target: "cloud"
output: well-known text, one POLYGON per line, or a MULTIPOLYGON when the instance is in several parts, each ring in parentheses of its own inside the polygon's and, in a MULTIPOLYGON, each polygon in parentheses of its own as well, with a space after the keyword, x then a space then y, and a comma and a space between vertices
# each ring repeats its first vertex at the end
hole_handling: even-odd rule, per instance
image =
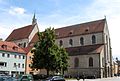
POLYGON ((16 7, 10 7, 9 12, 8 10, 9 14, 15 15, 18 14, 24 14, 26 10, 24 8, 16 7))

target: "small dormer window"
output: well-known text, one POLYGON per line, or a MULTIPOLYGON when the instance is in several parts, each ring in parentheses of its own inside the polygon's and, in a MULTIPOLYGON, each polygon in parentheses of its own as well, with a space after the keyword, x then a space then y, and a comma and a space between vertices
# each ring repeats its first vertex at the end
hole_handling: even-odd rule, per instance
POLYGON ((17 52, 18 48, 19 47, 14 46, 13 49, 14 50, 16 50, 17 52))
POLYGON ((3 44, 1 47, 4 49, 7 49, 7 45, 3 44))
POLYGON ((85 30, 85 32, 88 32, 89 31, 89 27, 88 26, 85 30))
POLYGON ((59 36, 59 32, 58 33, 57 31, 56 36, 59 36))
POLYGON ((73 34, 73 30, 72 29, 69 33, 71 36, 73 34))

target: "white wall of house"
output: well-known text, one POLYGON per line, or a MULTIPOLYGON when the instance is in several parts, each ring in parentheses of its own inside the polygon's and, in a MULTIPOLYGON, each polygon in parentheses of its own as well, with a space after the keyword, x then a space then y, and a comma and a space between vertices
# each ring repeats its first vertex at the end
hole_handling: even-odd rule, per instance
POLYGON ((23 72, 25 72, 25 68, 26 56, 25 54, 17 53, 4 51, 0 51, 0 63, 5 62, 6 63, 6 67, 4 64, 4 66, 0 65, 0 73, 1 71, 5 71, 10 72, 7 74, 11 75, 12 72, 16 72, 17 70, 18 73, 23 72), (3 58, 2 53, 6 54, 5 55, 3 58), (15 62, 17 66, 15 68, 14 64, 15 62), (9 57, 7 56, 9 53, 10 56, 9 57), (17 56, 15 59, 15 54, 17 56), (17 65, 20 64, 20 67, 17 65), (19 58, 20 55, 21 58, 19 58), (24 56, 24 60, 23 58, 24 56), (24 68, 23 66, 24 64, 24 68), (22 66, 22 64, 23 64, 23 65, 22 66))

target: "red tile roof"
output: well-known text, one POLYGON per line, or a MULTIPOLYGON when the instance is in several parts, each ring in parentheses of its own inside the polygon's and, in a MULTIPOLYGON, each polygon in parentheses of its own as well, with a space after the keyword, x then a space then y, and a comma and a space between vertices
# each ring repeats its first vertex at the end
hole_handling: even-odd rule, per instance
POLYGON ((104 47, 103 44, 98 44, 94 45, 90 45, 84 46, 72 47, 66 48, 67 53, 68 51, 69 56, 81 55, 90 54, 99 54, 103 48, 104 47))
POLYGON ((85 23, 74 25, 64 27, 56 29, 55 28, 55 32, 57 36, 57 38, 62 38, 71 36, 75 36, 80 35, 94 33, 103 32, 105 23, 106 21, 106 19, 100 19, 102 20, 98 20, 85 23))
POLYGON ((29 25, 27 26, 13 30, 11 34, 10 34, 6 40, 7 41, 19 40, 20 39, 28 38, 34 27, 33 25, 29 25))
POLYGON ((13 52, 22 53, 27 53, 25 51, 14 43, 12 42, 0 41, 0 50, 5 51, 13 52), (6 48, 3 48, 3 46, 6 46, 6 48), (15 48, 16 48, 16 49, 15 50, 15 48))
POLYGON ((32 39, 29 44, 26 48, 23 48, 23 50, 27 52, 27 53, 31 51, 31 50, 34 46, 34 45, 39 39, 38 38, 38 34, 36 33, 32 39))
POLYGON ((28 52, 30 52, 32 50, 33 46, 29 46, 25 48, 22 49, 28 54, 28 52))
POLYGON ((36 43, 39 39, 38 34, 36 33, 30 42, 29 45, 33 43, 36 43))

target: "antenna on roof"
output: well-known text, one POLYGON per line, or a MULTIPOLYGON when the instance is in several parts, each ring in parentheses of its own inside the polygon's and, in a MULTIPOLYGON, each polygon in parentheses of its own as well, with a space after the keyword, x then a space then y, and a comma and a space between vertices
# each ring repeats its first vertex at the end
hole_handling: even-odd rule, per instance
POLYGON ((37 23, 37 19, 35 17, 35 11, 33 17, 32 21, 32 25, 36 25, 37 23))

